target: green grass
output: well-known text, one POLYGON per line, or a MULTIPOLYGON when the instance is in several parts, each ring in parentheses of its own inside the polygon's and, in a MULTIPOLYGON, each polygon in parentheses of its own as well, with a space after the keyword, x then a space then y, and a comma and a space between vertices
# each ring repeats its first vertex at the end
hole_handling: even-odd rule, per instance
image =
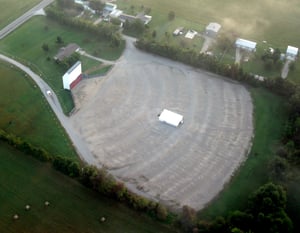
MULTIPOLYGON (((70 92, 63 89, 62 81, 62 77, 66 70, 54 62, 53 58, 61 46, 56 43, 57 36, 60 36, 63 40, 65 44, 72 43, 76 43, 85 50, 91 54, 95 54, 106 59, 114 59, 118 58, 123 50, 124 46, 123 44, 120 48, 111 48, 108 42, 99 41, 95 39, 90 35, 65 27, 57 23, 42 16, 36 16, 17 30, 1 41, 0 46, 0 51, 10 55, 14 57, 18 60, 31 67, 34 71, 38 72, 47 83, 53 88, 59 99, 64 111, 69 112, 73 107, 73 103, 71 97, 70 92), (50 50, 47 52, 43 51, 42 47, 43 43, 48 44, 50 50)), ((82 58, 83 64, 83 71, 90 68, 95 65, 94 61, 86 62, 90 59, 82 58)))
POLYGON ((1 77, 0 82, 0 90, 1 94, 0 105, 0 128, 8 132, 18 136, 38 147, 42 147, 51 153, 55 155, 57 154, 71 158, 77 159, 77 156, 67 135, 61 126, 55 115, 39 89, 31 79, 22 72, 5 63, 0 63, 0 73, 1 77))
POLYGON ((279 141, 286 121, 286 117, 283 100, 280 98, 262 89, 256 89, 252 88, 250 89, 255 107, 254 112, 255 136, 253 140, 253 145, 250 154, 245 162, 231 181, 214 201, 205 209, 201 211, 200 216, 205 217, 212 217, 222 215, 224 216, 229 211, 242 208, 245 206, 248 195, 258 188, 261 185, 268 181, 268 173, 267 169, 270 159, 272 159, 276 145, 279 141))
POLYGON ((42 1, 40 0, 27 0, 23 1, 17 0, 5 0, 7 1, 2 0, 1 2, 0 0, 1 5, 0 14, 0 29, 4 28, 4 27, 10 23, 18 17, 33 7, 40 2, 42 1))
POLYGON ((107 198, 101 196, 87 189, 75 181, 55 171, 50 167, 5 145, 0 143, 0 233, 27 232, 35 233, 42 232, 46 233, 49 232, 80 233, 85 232, 114 233, 118 232, 127 233, 170 233, 176 231, 169 226, 155 221, 147 215, 131 210, 124 205, 107 198), (21 217, 15 222, 12 218, 13 214, 17 214, 21 217), (102 216, 106 217, 107 221, 101 224, 99 220, 102 216), (29 211, 24 210, 27 203, 32 207, 29 211), (43 203, 49 200, 50 206, 46 208, 43 203))

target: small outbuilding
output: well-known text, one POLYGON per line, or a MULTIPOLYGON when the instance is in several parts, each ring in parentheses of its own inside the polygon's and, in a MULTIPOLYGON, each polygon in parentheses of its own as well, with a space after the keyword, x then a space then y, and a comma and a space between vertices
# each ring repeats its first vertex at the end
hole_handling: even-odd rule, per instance
POLYGON ((66 47, 64 47, 60 48, 59 52, 54 56, 54 60, 62 61, 66 58, 70 57, 73 53, 77 52, 81 49, 80 48, 77 44, 73 43, 68 44, 66 47))
POLYGON ((183 116, 181 115, 166 109, 162 109, 164 110, 159 114, 159 121, 164 122, 170 125, 177 127, 181 124, 183 124, 183 116))
POLYGON ((295 61, 298 55, 298 48, 292 46, 288 46, 286 52, 286 59, 289 60, 295 61))
POLYGON ((238 38, 235 43, 236 47, 249 52, 255 52, 256 50, 256 44, 258 43, 251 41, 247 40, 239 38, 238 38))
POLYGON ((213 22, 209 23, 206 27, 205 34, 210 37, 216 37, 218 33, 221 28, 221 25, 215 22, 213 22))

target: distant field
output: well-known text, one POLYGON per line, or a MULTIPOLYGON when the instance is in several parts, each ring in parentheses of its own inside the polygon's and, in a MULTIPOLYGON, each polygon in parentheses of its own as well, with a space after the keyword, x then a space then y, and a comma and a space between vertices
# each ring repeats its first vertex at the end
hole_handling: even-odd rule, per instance
MULTIPOLYGON (((257 0, 248 1, 232 0, 223 1, 217 0, 188 0, 190 1, 174 0, 170 1, 164 0, 117 0, 118 8, 123 9, 129 13, 136 14, 144 9, 151 8, 149 15, 154 16, 149 25, 151 30, 157 30, 157 38, 163 38, 166 32, 172 33, 178 27, 183 26, 187 29, 193 29, 200 32, 204 31, 206 25, 210 22, 219 22, 222 26, 221 32, 227 32, 235 36, 255 41, 259 44, 266 40, 268 47, 279 48, 284 54, 288 45, 300 48, 300 19, 300 1, 296 0, 263 0, 265 1, 257 0), (167 18, 170 11, 175 11, 175 19, 171 21, 167 18)), ((271 75, 280 76, 280 72, 267 72, 263 69, 262 65, 253 63, 246 66, 245 70, 255 69, 251 71, 263 75, 271 75)), ((296 62, 296 69, 292 72, 290 72, 288 78, 296 82, 300 83, 300 58, 296 62)), ((195 39, 189 43, 197 49, 202 43, 195 39)))
POLYGON ((16 135, 38 147, 42 147, 51 153, 65 156, 71 158, 78 159, 75 151, 65 132, 60 125, 56 117, 50 108, 47 102, 41 93, 39 88, 37 88, 32 80, 22 72, 15 69, 11 69, 11 66, 5 63, 0 62, 0 91, 1 95, 0 102, 0 128, 8 132, 16 135))
MULTIPOLYGON (((65 44, 72 43, 76 43, 88 52, 92 54, 97 51, 99 56, 106 59, 114 59, 118 58, 123 50, 124 45, 116 49, 110 47, 109 42, 104 42, 97 40, 90 35, 63 26, 42 16, 36 16, 23 25, 17 30, 8 36, 0 42, 0 51, 16 57, 20 61, 27 65, 31 66, 33 70, 40 73, 42 77, 55 91, 58 96, 63 108, 65 112, 69 112, 73 107, 70 94, 69 92, 63 89, 61 77, 66 71, 65 69, 57 65, 52 58, 58 52, 59 48, 63 46, 56 43, 56 38, 60 35, 65 44), (50 47, 48 52, 43 51, 42 44, 46 44, 50 47)), ((82 58, 83 64, 83 71, 92 67, 90 66, 98 66, 100 62, 87 61, 91 59, 82 58)))
POLYGON ((28 10, 30 9, 41 1, 42 0, 22 0, 24 1, 16 0, 1 0, 0 2, 1 6, 0 11, 0 30, 17 18, 28 10))
POLYGON ((176 230, 151 219, 150 217, 138 212, 132 210, 123 205, 112 200, 101 196, 85 188, 75 181, 55 171, 47 165, 41 163, 30 157, 20 153, 1 143, 0 144, 0 233, 6 233, 25 232, 38 233, 42 232, 47 233, 59 232, 70 233, 80 233, 84 232, 93 233, 115 233, 119 232, 126 233, 174 233, 176 230), (20 217, 17 221, 13 221, 12 216, 17 213, 20 217), (99 220, 102 216, 106 217, 107 221, 101 224, 99 220), (27 203, 32 207, 29 211, 24 210, 27 203), (43 203, 49 200, 50 206, 46 208, 43 203))

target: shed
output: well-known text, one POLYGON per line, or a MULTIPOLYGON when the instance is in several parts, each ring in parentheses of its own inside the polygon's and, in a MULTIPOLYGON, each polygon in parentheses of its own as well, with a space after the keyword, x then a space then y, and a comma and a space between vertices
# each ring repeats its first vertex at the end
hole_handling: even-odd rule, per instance
POLYGON ((170 125, 177 127, 181 124, 183 124, 183 116, 181 115, 166 109, 163 109, 159 116, 159 121, 164 122, 170 125))
POLYGON ((54 59, 59 61, 63 61, 64 59, 69 57, 75 52, 79 51, 80 47, 76 44, 75 43, 71 43, 69 44, 65 47, 60 48, 59 52, 54 56, 54 59))
POLYGON ((256 48, 256 44, 258 43, 247 40, 239 38, 238 38, 235 43, 236 47, 250 52, 255 52, 256 48))
POLYGON ((298 55, 298 48, 292 46, 288 46, 286 52, 286 57, 288 60, 292 60, 295 61, 298 55))
POLYGON ((213 22, 209 23, 206 27, 206 29, 205 33, 207 36, 214 37, 216 36, 221 28, 221 25, 215 22, 213 22))

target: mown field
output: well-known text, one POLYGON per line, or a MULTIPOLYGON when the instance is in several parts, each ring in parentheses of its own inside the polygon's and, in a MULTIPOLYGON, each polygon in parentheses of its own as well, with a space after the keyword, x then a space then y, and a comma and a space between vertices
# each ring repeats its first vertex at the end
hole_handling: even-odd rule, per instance
MULTIPOLYGON (((59 65, 52 59, 58 51, 64 45, 56 43, 57 36, 61 37, 65 45, 69 43, 76 43, 86 51, 92 54, 96 51, 101 51, 99 56, 106 59, 114 59, 118 58, 123 50, 124 44, 119 48, 113 48, 108 44, 110 43, 97 40, 90 35, 63 26, 43 16, 36 16, 23 25, 0 42, 0 51, 15 58, 16 59, 29 66, 35 71, 40 74, 43 79, 53 88, 59 99, 64 111, 67 113, 74 107, 71 97, 70 92, 63 89, 62 81, 62 77, 66 70, 64 67, 59 65), (49 48, 47 52, 42 49, 42 44, 47 44, 49 48)), ((100 63, 96 62, 84 57, 81 57, 83 65, 83 72, 94 67, 98 67, 100 63)))
POLYGON ((127 233, 170 233, 176 231, 168 226, 155 221, 150 217, 128 208, 126 206, 108 198, 102 197, 84 187, 75 181, 55 171, 46 164, 41 163, 34 159, 21 153, 6 145, 0 143, 0 233, 28 232, 32 233, 49 232, 80 233, 85 232, 114 233, 118 232, 127 233), (102 216, 106 217, 106 222, 102 223, 99 221, 102 216), (14 221, 12 216, 18 213, 19 219, 14 221), (45 207, 44 202, 49 201, 51 206, 45 207), (31 209, 26 212, 25 205, 30 205, 31 209))
MULTIPOLYGON (((241 209, 246 205, 247 197, 250 194, 260 186, 268 182, 269 176, 268 171, 269 163, 274 157, 274 153, 276 150, 276 146, 279 142, 287 119, 285 112, 284 103, 282 99, 262 89, 251 88, 250 91, 252 95, 254 107, 254 116, 255 134, 251 151, 247 159, 237 172, 230 182, 221 193, 208 207, 202 211, 200 215, 204 217, 214 217, 224 215, 230 211, 241 209)), ((300 203, 300 199, 296 201, 300 203)))
POLYGON ((40 2, 42 1, 40 0, 26 0, 22 1, 18 0, 10 0, 8 1, 2 0, 0 1, 1 7, 0 13, 1 11, 0 18, 0 30, 24 13, 33 7, 40 2))
POLYGON ((0 82, 0 91, 1 95, 0 102, 0 128, 7 132, 18 136, 36 146, 44 148, 52 154, 56 155, 60 155, 71 158, 78 159, 75 151, 67 135, 61 126, 56 117, 40 90, 31 79, 19 70, 6 63, 0 62, 0 73, 1 77, 0 82))

